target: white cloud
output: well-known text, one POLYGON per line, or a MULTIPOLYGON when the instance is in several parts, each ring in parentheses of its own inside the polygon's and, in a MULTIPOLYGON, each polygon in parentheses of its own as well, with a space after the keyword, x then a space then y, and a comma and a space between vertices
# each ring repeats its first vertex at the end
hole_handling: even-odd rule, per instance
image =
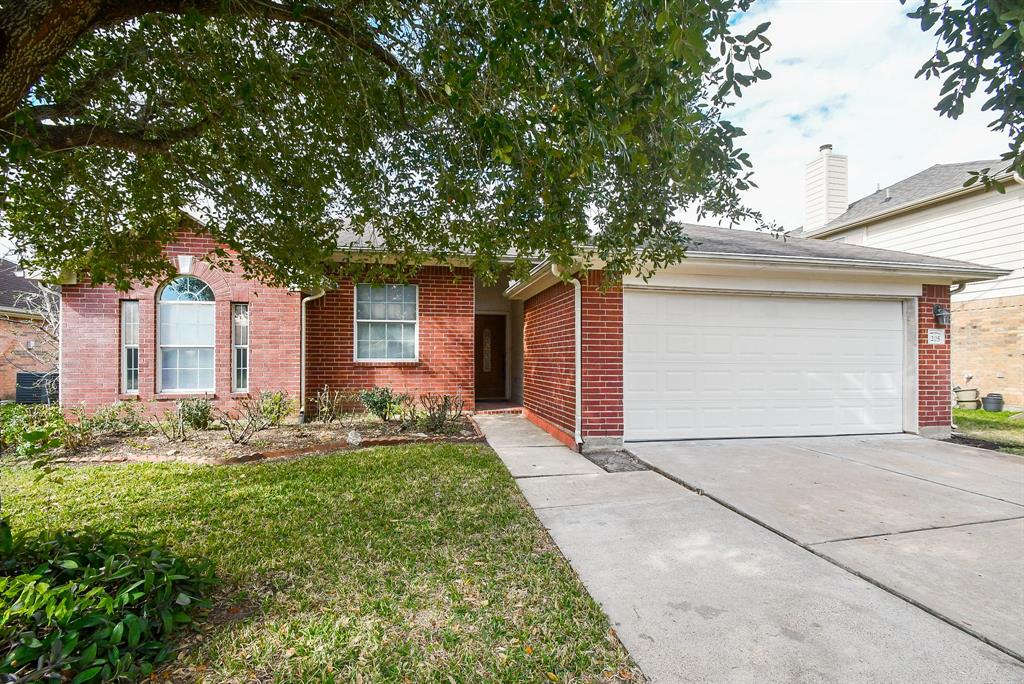
POLYGON ((968 110, 956 121, 940 117, 934 110, 941 81, 914 79, 918 68, 934 49, 936 39, 920 30, 919 23, 906 17, 907 8, 892 0, 780 0, 759 3, 739 20, 737 30, 749 30, 763 21, 773 22, 767 34, 774 45, 761 62, 772 74, 772 79, 752 86, 726 117, 747 131, 739 144, 751 154, 758 188, 746 195, 749 204, 788 229, 802 225, 804 164, 817 155, 819 144, 832 143, 836 153, 849 155, 850 175, 850 202, 934 164, 998 157, 1008 146, 1007 138, 986 129, 992 114, 980 112, 981 97, 968 104, 968 110))

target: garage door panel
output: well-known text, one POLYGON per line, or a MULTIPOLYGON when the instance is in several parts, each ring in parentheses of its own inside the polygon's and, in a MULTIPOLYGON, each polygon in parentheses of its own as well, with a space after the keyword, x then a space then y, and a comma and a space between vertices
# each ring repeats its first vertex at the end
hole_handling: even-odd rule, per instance
POLYGON ((903 338, 902 308, 899 302, 626 291, 625 300, 624 402, 626 439, 669 439, 897 432, 901 429, 903 338))

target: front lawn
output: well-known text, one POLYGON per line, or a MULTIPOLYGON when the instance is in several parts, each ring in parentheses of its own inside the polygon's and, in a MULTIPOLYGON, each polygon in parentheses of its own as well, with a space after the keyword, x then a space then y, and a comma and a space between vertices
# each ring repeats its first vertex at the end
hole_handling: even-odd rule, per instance
POLYGON ((36 480, 34 471, 6 469, 0 473, 0 489, 15 527, 57 528, 84 527, 135 532, 185 555, 211 558, 223 583, 213 611, 184 643, 182 654, 166 673, 171 679, 211 682, 264 681, 455 682, 613 681, 642 678, 610 631, 606 619, 547 536, 495 454, 486 446, 440 444, 368 449, 290 461, 228 466, 150 463, 60 469, 61 482, 36 480))
POLYGON ((989 443, 1000 451, 1024 456, 1024 419, 1010 419, 1018 412, 989 412, 982 410, 954 409, 954 422, 959 432, 969 439, 978 440, 989 443))

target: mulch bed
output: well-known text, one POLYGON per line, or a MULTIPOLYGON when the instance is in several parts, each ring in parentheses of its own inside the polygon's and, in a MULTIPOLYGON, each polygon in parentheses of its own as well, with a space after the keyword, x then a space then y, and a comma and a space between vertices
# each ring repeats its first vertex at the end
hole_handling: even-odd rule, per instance
POLYGON ((360 416, 350 420, 329 424, 287 424, 258 433, 245 445, 232 443, 226 430, 218 429, 190 432, 185 442, 171 442, 158 432, 123 437, 102 436, 88 447, 59 458, 59 462, 73 465, 173 461, 217 465, 235 464, 374 446, 440 442, 477 442, 485 440, 475 422, 465 415, 461 426, 450 434, 431 434, 400 430, 398 425, 360 416), (354 430, 360 438, 350 441, 349 437, 354 430))
POLYGON ((969 437, 959 433, 954 432, 946 441, 951 443, 996 451, 1000 451, 1008 445, 989 441, 973 437, 969 437))

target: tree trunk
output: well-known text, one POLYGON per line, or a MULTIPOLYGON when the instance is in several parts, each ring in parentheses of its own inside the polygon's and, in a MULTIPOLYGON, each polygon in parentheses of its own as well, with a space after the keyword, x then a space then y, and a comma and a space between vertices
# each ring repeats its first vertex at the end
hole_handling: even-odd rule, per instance
POLYGON ((89 30, 103 6, 103 0, 8 0, 0 4, 0 120, 6 119, 17 107, 49 67, 70 50, 83 33, 89 30))

